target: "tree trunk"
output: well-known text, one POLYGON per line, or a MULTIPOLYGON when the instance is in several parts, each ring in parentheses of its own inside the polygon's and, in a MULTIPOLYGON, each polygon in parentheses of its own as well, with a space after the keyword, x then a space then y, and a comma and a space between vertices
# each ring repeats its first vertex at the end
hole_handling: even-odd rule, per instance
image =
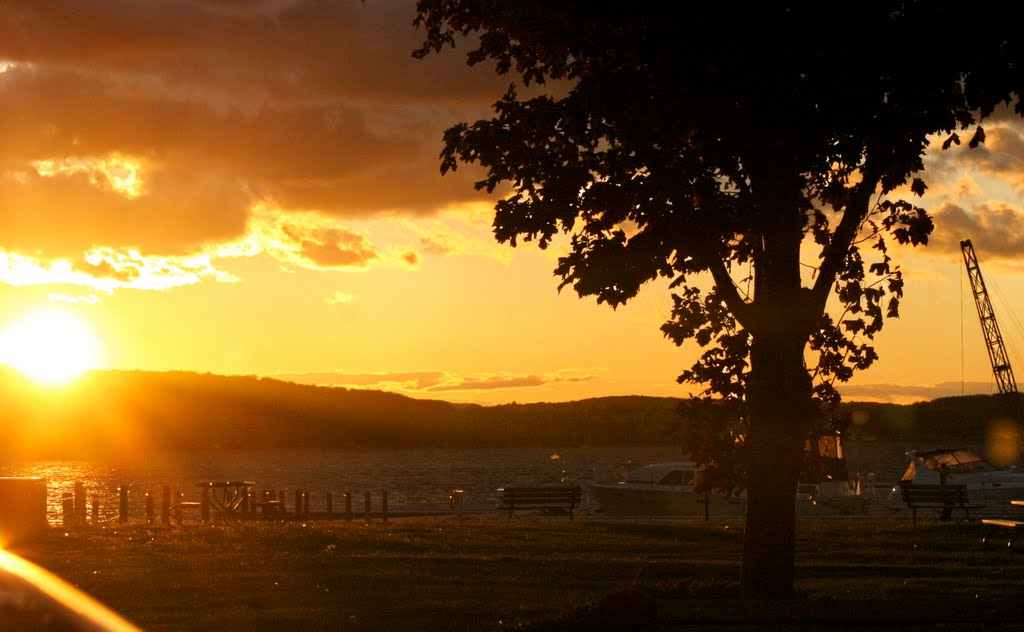
POLYGON ((755 295, 748 330, 751 334, 750 370, 746 393, 748 409, 747 462, 747 501, 740 590, 746 597, 787 598, 794 595, 795 495, 803 457, 803 449, 812 418, 812 383, 804 363, 804 348, 820 314, 814 314, 810 293, 801 285, 800 258, 805 208, 801 206, 803 182, 797 170, 788 168, 777 159, 751 162, 758 175, 757 182, 763 185, 759 208, 763 217, 761 249, 755 264, 755 295))
POLYGON ((747 438, 748 480, 741 580, 741 591, 747 597, 770 598, 787 598, 794 595, 795 493, 803 458, 803 450, 813 412, 811 381, 802 359, 807 335, 787 330, 780 335, 755 337, 752 343, 750 381, 748 385, 749 434, 747 438))

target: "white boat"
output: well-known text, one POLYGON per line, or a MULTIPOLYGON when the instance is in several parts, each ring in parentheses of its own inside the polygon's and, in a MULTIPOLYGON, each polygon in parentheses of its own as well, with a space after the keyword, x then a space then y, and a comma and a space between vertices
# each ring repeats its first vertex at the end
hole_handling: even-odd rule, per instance
POLYGON ((726 494, 697 492, 695 488, 699 467, 694 461, 680 461, 650 464, 630 470, 625 480, 619 481, 598 480, 587 485, 587 492, 591 500, 596 503, 601 513, 617 516, 704 516, 706 511, 708 516, 742 516, 745 501, 742 494, 726 494))
POLYGON ((996 513, 1007 513, 1010 508, 1010 500, 1024 499, 1024 471, 999 468, 969 449, 956 448, 924 451, 911 450, 906 453, 910 462, 887 499, 888 506, 904 506, 901 487, 916 484, 938 484, 942 483, 966 485, 968 499, 971 504, 996 513))
MULTIPOLYGON (((690 459, 649 465, 630 470, 625 480, 614 482, 600 478, 586 487, 590 498, 603 514, 620 516, 740 516, 744 513, 745 493, 698 492, 694 487, 701 467, 690 459)), ((859 478, 850 479, 847 474, 846 463, 838 436, 820 438, 816 446, 808 442, 808 451, 815 450, 822 468, 814 479, 801 481, 795 492, 795 510, 805 515, 866 514, 871 500, 862 494, 859 478)))

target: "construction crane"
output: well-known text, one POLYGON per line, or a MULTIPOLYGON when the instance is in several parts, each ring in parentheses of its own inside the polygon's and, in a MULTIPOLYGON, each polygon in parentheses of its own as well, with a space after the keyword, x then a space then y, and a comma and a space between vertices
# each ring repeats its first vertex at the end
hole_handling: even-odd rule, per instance
POLYGON ((962 252, 974 297, 991 364, 999 392, 1003 394, 1010 394, 1018 392, 1011 366, 981 272, 971 241, 967 239, 960 242, 962 252))

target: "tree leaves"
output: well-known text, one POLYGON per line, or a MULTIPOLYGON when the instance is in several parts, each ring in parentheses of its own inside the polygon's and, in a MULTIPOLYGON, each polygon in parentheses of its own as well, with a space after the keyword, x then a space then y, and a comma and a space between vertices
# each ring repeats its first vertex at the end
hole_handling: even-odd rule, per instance
POLYGON ((969 142, 969 147, 972 149, 976 148, 978 145, 984 143, 986 138, 984 130, 982 126, 978 125, 974 134, 969 142))
POLYGON ((521 97, 513 85, 495 105, 493 118, 452 127, 445 136, 441 171, 454 170, 458 162, 478 163, 488 172, 476 188, 494 193, 511 188, 496 204, 494 232, 500 242, 535 241, 545 248, 559 232, 570 236, 570 252, 559 258, 555 274, 579 294, 616 306, 634 298, 644 285, 658 278, 672 279, 674 309, 661 331, 677 345, 693 341, 703 350, 699 360, 679 377, 724 400, 723 410, 742 416, 732 424, 708 419, 704 437, 688 434, 689 447, 730 485, 752 468, 751 502, 762 508, 747 525, 748 551, 770 550, 742 572, 745 592, 770 583, 761 596, 783 596, 792 591, 792 559, 782 554, 793 542, 784 540, 800 451, 807 434, 841 428, 842 421, 827 410, 839 400, 835 385, 877 361, 872 341, 887 317, 897 317, 904 281, 885 244, 926 245, 933 225, 925 210, 888 197, 907 184, 913 196, 925 194, 923 154, 934 134, 946 134, 943 150, 962 144, 959 134, 976 125, 969 147, 985 142, 981 121, 1024 90, 1022 33, 1012 20, 999 20, 948 39, 945 27, 959 18, 958 9, 946 3, 752 3, 737 10, 733 3, 688 4, 684 37, 672 3, 649 3, 640 9, 629 3, 418 0, 416 24, 426 32, 418 57, 470 39, 469 64, 492 60, 497 72, 534 88, 521 97), (824 408, 819 420, 806 419, 814 402, 824 408), (806 368, 805 345, 818 357, 806 368), (883 44, 864 46, 864 33, 883 44))

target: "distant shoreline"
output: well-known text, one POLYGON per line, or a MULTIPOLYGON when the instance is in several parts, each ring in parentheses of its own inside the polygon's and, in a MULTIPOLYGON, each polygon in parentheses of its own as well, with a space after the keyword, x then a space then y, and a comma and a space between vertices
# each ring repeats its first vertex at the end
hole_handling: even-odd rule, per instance
MULTIPOLYGON (((52 392, 30 388, 19 377, 0 371, 0 397, 4 403, 4 422, 0 427, 0 450, 5 457, 34 454, 69 456, 139 451, 253 448, 469 448, 535 446, 662 446, 677 444, 686 421, 676 409, 686 400, 691 408, 715 405, 678 398, 635 396, 602 397, 571 402, 484 406, 415 399, 381 391, 306 386, 277 380, 179 372, 91 372, 72 388, 52 392)), ((984 442, 998 419, 1018 424, 1024 407, 1021 396, 970 395, 905 405, 853 402, 841 405, 849 418, 848 437, 953 442, 984 442)), ((707 414, 719 414, 713 407, 707 414)))

